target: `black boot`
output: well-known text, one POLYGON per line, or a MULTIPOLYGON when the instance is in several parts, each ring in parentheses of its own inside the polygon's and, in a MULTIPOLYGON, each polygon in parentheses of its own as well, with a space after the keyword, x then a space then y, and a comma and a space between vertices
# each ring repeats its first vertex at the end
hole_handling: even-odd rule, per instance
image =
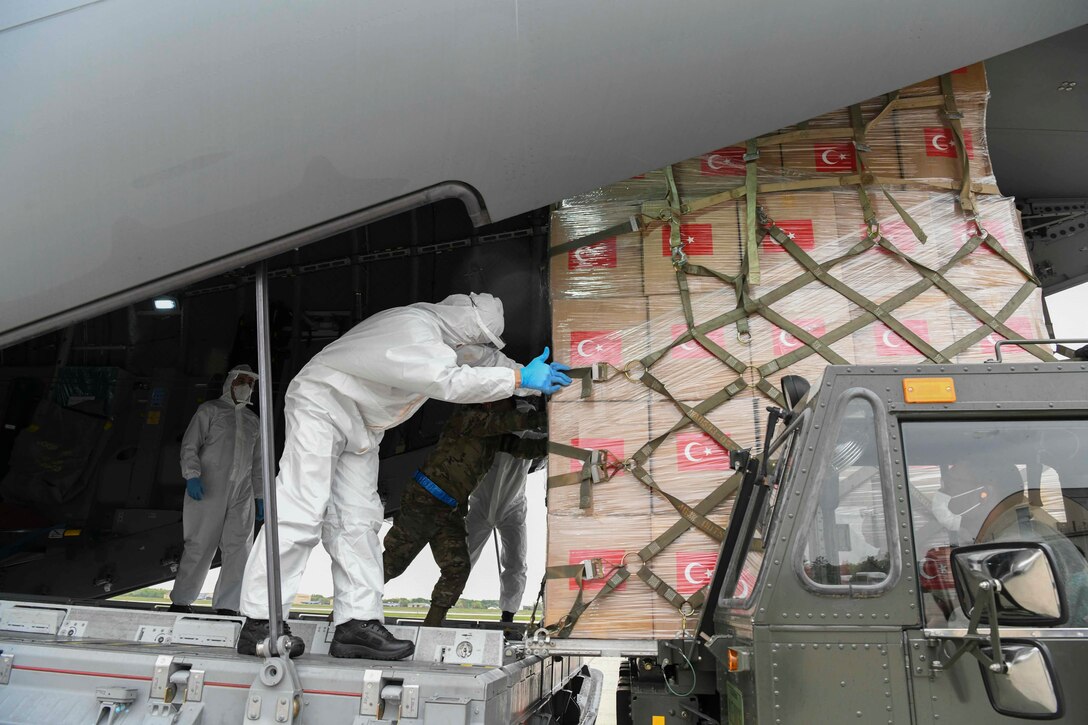
POLYGON ((402 660, 414 654, 414 643, 409 640, 396 639, 378 620, 363 621, 359 620, 351 620, 336 627, 333 640, 330 645, 330 654, 335 657, 387 660, 402 660))
POLYGON ((187 605, 171 604, 167 610, 168 612, 177 613, 192 613, 193 611, 191 606, 187 605))
MULTIPOLYGON (((246 655, 257 656, 257 643, 269 638, 269 624, 267 620, 248 618, 243 626, 238 639, 237 652, 246 655)), ((303 654, 306 648, 302 639, 293 635, 287 623, 283 622, 283 634, 289 638, 288 653, 291 658, 296 658, 303 654)))
POLYGON ((504 623, 513 623, 514 621, 515 612, 509 611, 502 611, 500 621, 504 623))

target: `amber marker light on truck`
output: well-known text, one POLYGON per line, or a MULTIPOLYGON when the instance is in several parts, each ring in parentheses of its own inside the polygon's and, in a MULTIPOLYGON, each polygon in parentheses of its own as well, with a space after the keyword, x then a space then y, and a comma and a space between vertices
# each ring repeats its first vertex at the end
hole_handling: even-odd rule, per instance
POLYGON ((956 402, 956 395, 953 378, 945 377, 939 378, 903 378, 903 387, 904 399, 906 403, 951 403, 956 402))

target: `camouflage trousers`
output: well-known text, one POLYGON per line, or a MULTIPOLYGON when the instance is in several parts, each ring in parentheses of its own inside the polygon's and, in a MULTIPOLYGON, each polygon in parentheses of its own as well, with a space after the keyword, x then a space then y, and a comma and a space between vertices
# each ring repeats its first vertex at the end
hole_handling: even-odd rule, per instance
POLYGON ((441 574, 433 590, 431 600, 432 606, 452 608, 460 597, 468 580, 471 568, 464 514, 460 507, 454 509, 436 499, 413 481, 403 496, 400 509, 384 541, 384 578, 387 582, 403 573, 428 543, 441 574))

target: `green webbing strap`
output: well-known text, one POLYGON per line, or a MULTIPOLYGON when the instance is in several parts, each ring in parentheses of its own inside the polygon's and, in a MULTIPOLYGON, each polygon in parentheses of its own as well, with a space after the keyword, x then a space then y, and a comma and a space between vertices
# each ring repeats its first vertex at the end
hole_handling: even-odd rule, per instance
POLYGON ((677 407, 685 417, 698 427, 722 447, 728 450, 739 450, 740 446, 723 432, 699 411, 683 402, 676 399, 659 380, 647 371, 642 376, 643 383, 652 390, 665 397, 677 407))
POLYGON ((831 275, 818 264, 778 227, 774 226, 769 230, 772 237, 782 245, 802 266, 815 274, 818 280, 873 315, 925 356, 935 362, 948 362, 937 350, 907 327, 890 315, 890 311, 884 307, 873 302, 831 275))
POLYGON ((705 516, 699 513, 691 506, 679 498, 669 493, 660 487, 649 473, 640 465, 635 465, 631 470, 632 474, 647 487, 667 500, 677 512, 694 526, 719 542, 724 539, 724 529, 705 516))
POLYGON ((591 507, 593 502, 592 484, 597 481, 607 480, 608 476, 603 469, 603 459, 595 464, 594 459, 599 457, 598 452, 577 447, 549 440, 548 447, 549 453, 583 461, 581 471, 564 474, 559 474, 548 478, 548 489, 572 485, 580 485, 580 508, 587 509, 591 507), (596 470, 599 465, 601 470, 596 470))
POLYGON ((865 187, 864 181, 867 170, 866 152, 870 151, 866 141, 865 130, 862 118, 861 108, 859 104, 849 106, 849 112, 853 134, 853 145, 855 149, 855 156, 857 171, 862 175, 862 179, 857 185, 857 191, 862 209, 864 221, 870 230, 877 225, 877 216, 865 187))
POLYGON ((971 187, 970 160, 968 156, 962 121, 962 115, 958 110, 950 76, 944 73, 940 78, 940 84, 944 99, 944 109, 945 115, 952 129, 960 161, 961 173, 960 204, 965 213, 972 215, 977 212, 971 187))
POLYGON ((878 124, 889 113, 899 105, 899 91, 895 91, 885 95, 885 104, 881 109, 869 122, 864 124, 863 128, 865 135, 874 126, 878 124))
MULTIPOLYGON (((986 232, 983 241, 987 246, 997 254, 1005 261, 1016 269, 1028 280, 1034 282, 1036 286, 1041 286, 1038 279, 1032 272, 1028 270, 992 235, 986 232)), ((983 233, 986 230, 982 229, 983 233)))
POLYGON ((563 566, 551 567, 546 570, 545 578, 571 578, 572 574, 563 572, 569 572, 573 569, 578 569, 574 576, 578 586, 578 592, 569 612, 549 628, 558 637, 568 637, 582 613, 599 598, 606 595, 618 587, 629 578, 630 573, 625 566, 618 566, 609 577, 600 591, 590 601, 584 601, 584 571, 582 565, 563 566), (552 576, 553 570, 562 572, 558 575, 552 576))
MULTIPOLYGON (((694 338, 707 350, 722 362, 730 367, 736 372, 741 373, 747 368, 746 364, 709 339, 704 332, 696 328, 694 322, 694 314, 690 297, 690 290, 686 277, 690 272, 691 265, 686 262, 676 267, 676 277, 681 304, 688 332, 683 336, 656 353, 651 353, 640 360, 641 365, 648 370, 675 346, 694 338)), ((705 269, 698 266, 699 270, 705 269)), ((728 278, 731 283, 732 278, 728 278)))
MULTIPOLYGON (((980 327, 968 335, 949 346, 942 353, 950 357, 957 355, 980 342, 992 332, 996 332, 1008 339, 1014 339, 1020 336, 1004 324, 1020 306, 1038 288, 1033 282, 1027 281, 1018 291, 1000 310, 980 327)), ((1033 345, 1022 345, 1022 349, 1045 361, 1052 361, 1056 359, 1046 350, 1033 345)))
MULTIPOLYGON (((702 515, 708 515, 738 490, 743 476, 742 472, 736 472, 718 486, 714 490, 695 506, 695 510, 702 515)), ((691 528, 690 522, 685 519, 680 519, 667 530, 658 536, 637 553, 643 562, 649 562, 683 534, 691 528)))
POLYGON ((584 566, 581 564, 573 564, 569 565, 559 565, 546 567, 545 574, 545 578, 550 579, 577 578, 584 573, 584 566))
POLYGON ((879 187, 886 198, 896 211, 902 220, 912 232, 917 240, 924 245, 929 239, 921 227, 888 191, 883 185, 879 187))
POLYGON ((641 224, 636 216, 631 216, 626 222, 577 239, 573 239, 550 248, 549 252, 550 256, 556 256, 583 247, 597 243, 605 239, 629 233, 641 231, 641 224))
POLYGON ((760 234, 758 236, 757 213, 758 165, 759 153, 756 139, 747 140, 745 157, 746 173, 745 185, 746 195, 746 225, 747 235, 744 253, 742 261, 742 274, 750 284, 760 284, 759 251, 760 234))
MULTIPOLYGON (((649 566, 643 566, 637 571, 636 575, 650 587, 655 592, 667 601, 678 610, 682 610, 683 606, 690 603, 687 599, 653 572, 649 566)), ((693 609, 695 605, 691 605, 693 609)))

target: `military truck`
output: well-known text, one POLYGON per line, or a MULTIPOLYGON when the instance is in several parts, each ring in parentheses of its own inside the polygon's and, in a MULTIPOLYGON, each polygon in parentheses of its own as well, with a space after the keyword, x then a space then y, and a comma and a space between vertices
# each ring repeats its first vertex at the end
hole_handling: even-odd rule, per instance
MULTIPOLYGON (((816 391, 795 375, 782 379, 788 409, 771 409, 762 456, 743 451, 733 458, 745 475, 702 617, 691 638, 656 642, 656 652, 626 659, 616 710, 634 723, 966 722, 997 723, 1028 719, 1082 722, 1088 705, 1078 683, 1088 644, 1088 490, 1082 464, 1088 437, 1088 361, 1027 364, 1000 363, 1001 342, 992 365, 830 366, 816 391)), ((539 644, 542 651, 575 651, 558 642, 539 644)))

